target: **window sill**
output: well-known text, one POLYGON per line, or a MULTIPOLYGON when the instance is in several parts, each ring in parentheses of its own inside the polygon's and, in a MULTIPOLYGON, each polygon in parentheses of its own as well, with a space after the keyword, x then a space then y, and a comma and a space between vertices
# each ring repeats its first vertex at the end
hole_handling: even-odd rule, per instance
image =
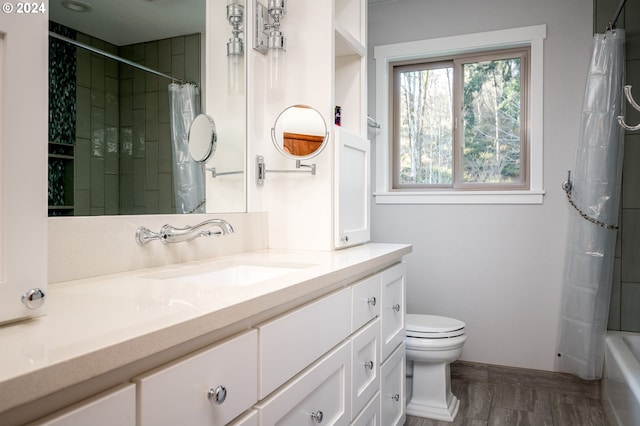
POLYGON ((421 192, 399 192, 388 192, 374 193, 376 204, 542 204, 545 191, 443 191, 421 192))

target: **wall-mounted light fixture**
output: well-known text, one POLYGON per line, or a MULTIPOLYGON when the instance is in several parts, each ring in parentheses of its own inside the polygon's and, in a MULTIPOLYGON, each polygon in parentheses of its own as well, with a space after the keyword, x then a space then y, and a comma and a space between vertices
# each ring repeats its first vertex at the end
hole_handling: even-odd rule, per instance
POLYGON ((235 94, 240 95, 244 93, 244 41, 241 36, 244 30, 244 0, 228 0, 227 7, 227 19, 232 28, 232 37, 227 41, 228 88, 229 94, 235 94))
POLYGON ((281 21, 286 13, 286 0, 267 0, 267 6, 265 6, 257 0, 254 0, 255 6, 255 28, 254 49, 268 56, 268 86, 272 89, 281 87, 285 79, 284 75, 285 65, 286 38, 280 29, 281 21))

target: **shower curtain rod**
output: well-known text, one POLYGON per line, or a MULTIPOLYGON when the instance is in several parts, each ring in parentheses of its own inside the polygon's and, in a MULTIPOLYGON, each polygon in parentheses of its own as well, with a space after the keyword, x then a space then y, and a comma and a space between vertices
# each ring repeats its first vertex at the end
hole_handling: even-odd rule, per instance
POLYGON ((605 32, 614 28, 615 28, 617 21, 621 13, 624 6, 625 6, 626 0, 620 0, 620 2, 614 16, 612 18, 609 22, 605 32))
POLYGON ((51 31, 49 31, 49 36, 69 43, 92 52, 109 58, 136 68, 162 77, 170 80, 179 82, 182 84, 186 84, 187 82, 181 79, 160 72, 123 58, 82 43, 51 31))

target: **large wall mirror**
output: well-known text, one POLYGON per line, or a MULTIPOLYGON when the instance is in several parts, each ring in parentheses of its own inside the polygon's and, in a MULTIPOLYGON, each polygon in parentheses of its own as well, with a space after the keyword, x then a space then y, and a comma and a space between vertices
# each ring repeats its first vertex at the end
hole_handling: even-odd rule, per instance
POLYGON ((49 2, 50 32, 57 34, 49 37, 49 216, 242 212, 246 210, 246 189, 244 171, 246 144, 246 100, 244 88, 244 1, 200 0, 163 1, 99 0, 65 1, 53 0, 49 2), (201 112, 215 118, 217 129, 217 149, 205 163, 193 161, 189 155, 187 140, 191 122, 201 112), (206 169, 229 173, 212 173, 206 169))

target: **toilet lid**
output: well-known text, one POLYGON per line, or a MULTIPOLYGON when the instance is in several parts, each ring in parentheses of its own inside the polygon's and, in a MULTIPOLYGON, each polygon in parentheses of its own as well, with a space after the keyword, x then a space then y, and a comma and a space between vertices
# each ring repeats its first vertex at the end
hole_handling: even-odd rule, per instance
POLYGON ((459 336, 465 334, 465 323, 459 320, 442 316, 413 314, 406 314, 406 335, 409 337, 432 338, 445 338, 459 336))

